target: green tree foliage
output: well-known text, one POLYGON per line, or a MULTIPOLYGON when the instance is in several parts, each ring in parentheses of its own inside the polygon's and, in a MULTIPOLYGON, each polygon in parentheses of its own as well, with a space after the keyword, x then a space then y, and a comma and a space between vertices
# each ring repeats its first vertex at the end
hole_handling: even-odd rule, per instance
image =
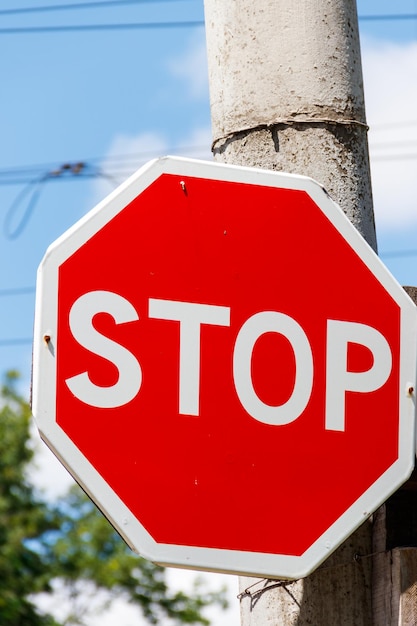
POLYGON ((191 595, 170 590, 166 582, 165 570, 135 555, 78 486, 72 487, 66 496, 52 505, 39 496, 27 476, 34 455, 30 440, 30 408, 15 390, 16 373, 9 373, 0 395, 0 625, 5 626, 61 626, 53 617, 42 614, 36 606, 36 594, 43 593, 51 594, 58 588, 72 598, 74 610, 64 620, 65 624, 82 625, 82 614, 86 609, 81 600, 87 589, 106 592, 106 598, 122 597, 138 607, 149 623, 194 624, 209 624, 203 615, 204 607, 216 603, 226 607, 224 591, 207 593, 197 585, 191 595))
POLYGON ((54 512, 47 507, 45 503, 37 498, 33 489, 26 479, 25 470, 32 458, 33 452, 29 446, 29 431, 30 409, 14 391, 12 384, 17 374, 10 373, 6 386, 2 387, 0 418, 0 601, 0 623, 9 626, 54 624, 52 618, 48 620, 38 615, 35 607, 29 599, 30 594, 41 592, 50 591, 50 578, 41 557, 42 539, 49 531, 55 531, 59 526, 54 512), (39 540, 39 551, 29 548, 30 540, 39 540))

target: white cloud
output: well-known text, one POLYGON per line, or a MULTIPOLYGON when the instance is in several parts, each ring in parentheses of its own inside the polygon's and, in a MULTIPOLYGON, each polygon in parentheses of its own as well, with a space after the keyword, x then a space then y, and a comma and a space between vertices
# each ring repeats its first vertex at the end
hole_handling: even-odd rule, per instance
POLYGON ((171 145, 167 138, 156 132, 147 132, 132 136, 132 135, 119 134, 114 137, 100 166, 101 177, 94 179, 89 206, 93 207, 145 163, 152 159, 170 154, 199 159, 211 160, 211 146, 212 138, 211 129, 206 127, 200 127, 192 130, 189 136, 183 138, 180 145, 171 145))
POLYGON ((208 99, 208 74, 206 44, 204 34, 198 33, 191 38, 190 43, 185 53, 179 57, 170 60, 169 67, 173 76, 185 82, 188 95, 194 99, 208 99))
POLYGON ((184 139, 183 145, 186 148, 182 149, 179 145, 173 153, 183 156, 206 160, 212 160, 211 146, 212 142, 212 133, 211 128, 207 127, 194 128, 189 137, 184 139))
MULTIPOLYGON (((378 229, 400 229, 411 223, 417 225, 417 212, 416 207, 417 190, 416 159, 402 155, 417 155, 417 115, 416 111, 417 91, 417 42, 402 44, 364 37, 362 41, 362 53, 368 123, 370 127, 369 140, 375 212, 378 229)), ((171 72, 185 83, 190 96, 196 98, 208 98, 208 85, 206 51, 204 37, 200 35, 194 37, 184 55, 170 62, 171 72)))
POLYGON ((417 91, 417 42, 403 45, 365 39, 362 45, 362 52, 366 102, 368 123, 370 127, 369 140, 375 211, 378 229, 404 228, 405 224, 417 223, 416 199, 417 195, 417 159, 411 157, 417 155, 417 115, 416 111, 417 91), (408 159, 403 155, 410 155, 408 159))
POLYGON ((92 186, 91 197, 89 204, 91 208, 104 198, 116 187, 123 182, 141 166, 148 161, 152 159, 165 154, 167 149, 167 142, 159 133, 149 132, 145 132, 134 136, 123 134, 116 135, 113 139, 100 166, 101 177, 95 178, 92 186))
POLYGON ((156 133, 142 133, 136 136, 119 135, 114 138, 101 165, 102 171, 108 175, 95 181, 93 192, 96 203, 111 191, 108 183, 113 182, 115 186, 123 181, 145 163, 152 159, 169 154, 192 158, 209 160, 212 158, 211 151, 211 145, 212 137, 210 128, 202 127, 193 129, 189 136, 183 138, 180 145, 173 145, 164 137, 156 133))
POLYGON ((146 160, 153 155, 163 154, 166 149, 167 145, 166 139, 158 133, 152 132, 146 132, 133 136, 121 134, 115 136, 107 152, 106 160, 116 163, 122 154, 126 159, 131 158, 137 158, 140 160, 146 160))

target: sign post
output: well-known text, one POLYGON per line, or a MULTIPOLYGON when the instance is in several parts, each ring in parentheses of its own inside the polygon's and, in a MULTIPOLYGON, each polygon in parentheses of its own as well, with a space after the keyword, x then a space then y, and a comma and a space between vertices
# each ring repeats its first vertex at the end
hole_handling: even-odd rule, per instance
POLYGON ((33 411, 42 437, 132 547, 145 557, 159 564, 293 580, 308 575, 408 478, 414 465, 416 307, 322 187, 306 177, 168 157, 146 165, 50 247, 40 267, 36 309, 33 388, 33 411))

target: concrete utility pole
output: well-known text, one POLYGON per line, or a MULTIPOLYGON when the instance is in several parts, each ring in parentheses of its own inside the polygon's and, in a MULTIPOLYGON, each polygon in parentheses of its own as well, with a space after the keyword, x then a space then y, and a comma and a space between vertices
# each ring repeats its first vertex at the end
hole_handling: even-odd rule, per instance
POLYGON ((367 138, 359 41, 355 0, 236 0, 205 0, 206 22, 214 154, 218 161, 306 174, 321 182, 330 194, 343 208, 351 220, 372 246, 376 245, 368 161, 367 138))
MULTIPOLYGON (((308 175, 320 182, 344 211, 372 247, 377 249, 373 215, 356 4, 355 0, 205 0, 206 24, 213 134, 213 153, 218 161, 308 175)), ((386 549, 382 538, 376 546, 372 544, 372 522, 368 521, 326 561, 318 571, 306 579, 279 586, 271 581, 242 578, 240 582, 242 626, 279 626, 311 624, 315 626, 354 626, 397 623, 381 617, 374 621, 372 611, 372 552, 386 549)), ((378 518, 383 527, 385 523, 382 509, 378 518)), ((300 275, 300 290, 304 286, 300 275)), ((309 523, 307 510, 305 524, 309 523)))

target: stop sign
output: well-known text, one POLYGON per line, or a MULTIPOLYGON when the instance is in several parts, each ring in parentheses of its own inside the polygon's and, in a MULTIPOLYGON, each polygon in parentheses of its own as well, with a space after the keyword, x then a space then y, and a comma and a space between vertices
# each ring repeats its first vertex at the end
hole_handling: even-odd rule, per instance
POLYGON ((146 165, 50 247, 39 269, 34 344, 33 410, 41 435, 126 540, 137 552, 159 564, 290 579, 306 576, 408 478, 414 463, 416 307, 340 210, 317 183, 305 177, 167 157, 146 165))

